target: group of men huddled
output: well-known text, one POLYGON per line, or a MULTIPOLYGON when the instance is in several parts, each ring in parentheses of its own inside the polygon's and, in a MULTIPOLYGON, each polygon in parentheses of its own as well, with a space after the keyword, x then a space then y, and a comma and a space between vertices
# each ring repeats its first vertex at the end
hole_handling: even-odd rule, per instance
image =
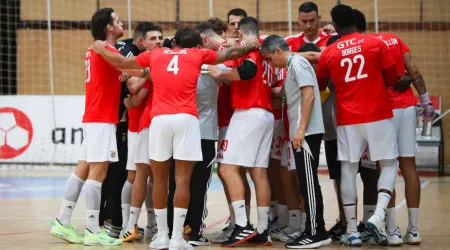
POLYGON ((206 197, 214 162, 219 163, 218 174, 224 188, 231 217, 220 235, 210 239, 226 248, 246 243, 269 247, 275 239, 286 243, 286 248, 318 248, 339 239, 341 245, 356 247, 367 241, 382 245, 421 244, 418 228, 418 211, 420 200, 420 184, 415 165, 416 144, 415 137, 415 98, 410 85, 415 87, 422 103, 428 104, 429 100, 424 81, 406 44, 396 35, 389 33, 365 34, 366 20, 362 13, 346 5, 337 5, 330 11, 333 23, 319 30, 320 17, 317 4, 305 1, 299 8, 300 34, 284 38, 277 35, 261 36, 257 20, 240 8, 228 12, 227 23, 214 17, 195 27, 178 29, 173 39, 164 39, 162 28, 148 21, 137 25, 132 39, 116 42, 123 34, 122 22, 112 8, 99 9, 92 17, 91 30, 94 41, 85 56, 86 105, 83 118, 84 136, 77 168, 67 181, 60 213, 53 223, 51 234, 68 242, 89 245, 116 245, 146 237, 153 237, 149 247, 153 249, 186 249, 209 244, 209 240, 203 237, 204 220, 207 215, 206 197), (330 177, 334 181, 339 211, 339 220, 330 230, 326 231, 323 215, 324 205, 317 173, 322 139, 324 142, 330 177), (399 166, 405 180, 405 193, 409 216, 406 234, 402 235, 396 221, 394 189, 399 166), (69 220, 84 184, 88 222, 82 238, 78 235, 69 220), (356 217, 357 199, 356 177, 359 171, 364 185, 364 212, 362 221, 358 226, 356 217), (255 185, 258 220, 255 227, 250 223, 250 191, 247 172, 255 185), (105 207, 118 206, 116 186, 121 190, 121 213, 109 208, 112 224, 108 230, 100 228, 108 212, 105 207), (144 200, 147 208, 147 227, 141 230, 137 224, 144 200), (110 163, 119 162, 125 161, 128 174, 119 171, 120 167, 110 163), (113 188, 102 194, 103 182, 113 188))

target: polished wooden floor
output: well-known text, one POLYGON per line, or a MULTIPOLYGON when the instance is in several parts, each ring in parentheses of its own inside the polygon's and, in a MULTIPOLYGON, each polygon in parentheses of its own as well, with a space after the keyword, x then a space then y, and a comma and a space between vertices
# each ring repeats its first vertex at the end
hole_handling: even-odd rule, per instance
MULTIPOLYGON (((148 249, 148 241, 132 243, 127 243, 117 247, 86 247, 82 245, 72 245, 55 238, 48 233, 52 221, 58 212, 64 184, 69 172, 58 173, 30 172, 0 172, 0 250, 13 249, 40 249, 44 250, 57 249, 90 249, 94 248, 109 249, 148 249)), ((450 177, 443 178, 422 178, 422 197, 419 224, 422 240, 422 246, 411 246, 403 245, 400 249, 439 249, 446 250, 450 249, 450 177)), ((206 221, 207 227, 205 231, 205 236, 210 238, 219 233, 228 214, 225 198, 219 180, 215 177, 210 188, 208 201, 209 215, 206 221)), ((324 199, 326 224, 328 228, 333 225, 338 214, 332 182, 324 175, 320 177, 324 199)), ((398 221, 400 228, 404 231, 407 224, 407 211, 403 193, 404 187, 403 179, 399 176, 396 187, 398 191, 397 197, 398 221)), ((72 222, 81 228, 85 225, 84 210, 84 199, 82 196, 74 212, 72 222)), ((345 248, 335 243, 321 249, 341 249, 345 248)), ((209 246, 198 248, 209 249, 219 249, 219 245, 213 244, 209 246)), ((270 248, 285 249, 281 243, 277 242, 270 248)), ((252 209, 251 214, 252 221, 256 223, 256 209, 252 209)), ((383 249, 377 246, 363 245, 364 249, 383 249)), ((140 221, 142 226, 145 222, 145 214, 142 214, 140 221)), ((357 214, 362 215, 361 204, 357 214)), ((358 192, 359 200, 362 200, 361 191, 358 192)), ((362 184, 358 180, 358 187, 362 188, 362 184)), ((248 249, 252 246, 242 246, 242 248, 248 249)))

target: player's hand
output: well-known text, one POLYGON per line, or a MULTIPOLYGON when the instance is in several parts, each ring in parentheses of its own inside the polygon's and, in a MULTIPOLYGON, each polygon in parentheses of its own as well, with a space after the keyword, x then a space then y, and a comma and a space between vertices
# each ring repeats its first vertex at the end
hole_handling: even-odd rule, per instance
POLYGON ((133 108, 134 107, 131 100, 131 95, 127 95, 127 96, 124 100, 124 104, 127 109, 133 108))
POLYGON ((333 25, 331 24, 329 24, 327 25, 322 28, 322 31, 328 35, 333 34, 331 33, 336 33, 336 31, 333 25))
POLYGON ((221 72, 217 66, 209 65, 208 66, 204 68, 206 69, 202 69, 201 74, 208 75, 213 78, 215 79, 219 79, 221 74, 221 72))
POLYGON ((410 88, 411 82, 412 84, 412 80, 411 76, 407 75, 408 76, 402 76, 396 85, 393 86, 393 89, 398 92, 403 92, 410 88))
POLYGON ((236 40, 232 38, 227 38, 226 41, 227 42, 222 45, 224 48, 228 48, 236 45, 236 40))
POLYGON ((294 149, 299 150, 297 151, 301 150, 301 146, 304 140, 305 136, 305 131, 299 129, 293 139, 293 145, 294 149))
POLYGON ((106 41, 97 40, 93 43, 92 47, 94 51, 94 52, 99 53, 100 53, 101 49, 105 48, 107 44, 106 41))

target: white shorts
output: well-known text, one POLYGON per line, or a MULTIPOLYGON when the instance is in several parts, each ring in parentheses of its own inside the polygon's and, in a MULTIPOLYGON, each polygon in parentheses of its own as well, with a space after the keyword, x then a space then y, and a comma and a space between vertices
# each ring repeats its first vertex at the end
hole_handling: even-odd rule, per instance
POLYGON ((283 121, 280 119, 274 121, 274 127, 273 138, 271 146, 271 150, 270 157, 274 159, 281 160, 281 151, 283 147, 285 134, 284 126, 283 121))
POLYGON ((370 158, 370 151, 366 148, 361 159, 361 167, 369 168, 370 169, 377 170, 376 163, 375 161, 371 161, 370 158))
POLYGON ((219 163, 222 161, 223 157, 223 152, 227 150, 228 145, 228 141, 225 139, 228 128, 228 126, 224 126, 219 129, 218 142, 217 147, 217 151, 216 162, 219 163))
POLYGON ((201 141, 199 121, 197 117, 189 114, 171 114, 167 115, 159 115, 153 118, 149 130, 149 159, 157 161, 165 161, 169 159, 173 156, 173 159, 189 161, 202 161, 201 141))
POLYGON ((128 148, 127 155, 127 159, 126 170, 135 171, 136 171, 135 159, 136 151, 139 147, 138 143, 139 139, 139 134, 136 132, 134 132, 128 131, 127 136, 127 144, 128 148))
POLYGON ((268 168, 274 125, 274 117, 272 113, 266 110, 259 108, 252 108, 247 110, 235 110, 230 122, 225 139, 228 142, 227 149, 223 151, 223 156, 222 163, 247 167, 261 167, 268 168))
POLYGON ((146 128, 140 131, 138 135, 138 146, 135 152, 135 156, 134 163, 150 164, 149 163, 149 130, 150 129, 146 128))
POLYGON ((281 153, 281 166, 283 167, 287 167, 289 171, 294 170, 296 170, 295 158, 294 158, 292 146, 291 142, 288 142, 284 141, 283 146, 281 153))
POLYGON ((394 124, 397 136, 398 153, 400 157, 414 157, 418 151, 418 146, 416 140, 416 112, 414 105, 406 108, 400 109, 393 109, 394 118, 392 119, 394 124))
POLYGON ((80 151, 79 160, 85 161, 89 163, 92 162, 115 162, 119 161, 118 156, 116 136, 116 125, 111 123, 83 123, 83 140, 80 151))
POLYGON ((386 159, 396 159, 398 156, 398 150, 396 136, 393 121, 390 119, 385 119, 383 120, 360 124, 338 126, 337 130, 338 138, 338 159, 342 161, 359 162, 366 148, 368 147, 370 151, 370 161, 376 161, 386 159))

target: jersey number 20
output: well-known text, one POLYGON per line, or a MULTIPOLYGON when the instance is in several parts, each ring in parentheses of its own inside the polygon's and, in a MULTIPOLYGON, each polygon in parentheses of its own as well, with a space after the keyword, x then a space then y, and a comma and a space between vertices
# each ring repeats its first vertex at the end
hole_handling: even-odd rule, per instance
POLYGON ((165 69, 169 72, 173 72, 174 75, 177 75, 179 70, 178 63, 178 55, 175 55, 172 59, 167 67, 167 69, 165 69))
POLYGON ((345 77, 345 82, 349 82, 354 81, 357 79, 361 79, 366 78, 369 76, 366 74, 362 74, 363 68, 364 68, 365 60, 364 56, 360 54, 357 55, 353 57, 353 61, 349 58, 345 58, 341 60, 341 64, 340 62, 341 67, 345 67, 346 62, 348 65, 347 71, 345 77), (350 76, 353 65, 356 65, 358 62, 359 60, 359 68, 356 76, 350 76))

